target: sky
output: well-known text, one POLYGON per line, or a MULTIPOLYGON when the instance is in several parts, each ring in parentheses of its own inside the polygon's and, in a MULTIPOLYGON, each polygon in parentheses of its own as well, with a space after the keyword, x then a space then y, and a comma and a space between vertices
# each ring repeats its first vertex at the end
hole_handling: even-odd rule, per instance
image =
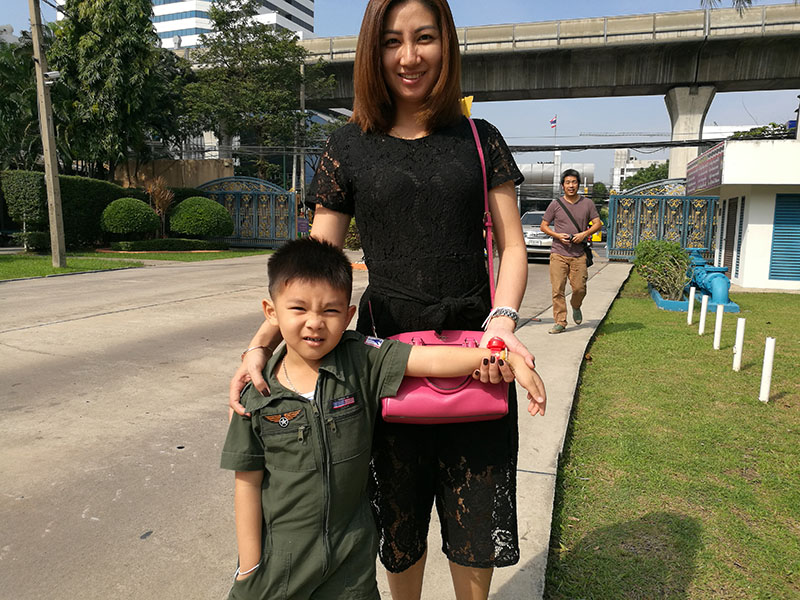
MULTIPOLYGON (((603 143, 635 139, 653 141, 669 138, 670 122, 662 95, 637 97, 569 99, 473 103, 473 116, 487 119, 497 126, 509 144, 516 145, 553 143, 554 137, 549 121, 558 114, 557 144, 603 143), (649 135, 633 138, 585 136, 590 132, 638 132, 663 135, 649 135)), ((489 3, 476 0, 449 0, 457 27, 609 16, 700 9, 700 0, 565 0, 558 2, 538 0, 493 0, 489 3)), ((717 93, 706 117, 706 125, 733 125, 751 127, 771 122, 784 123, 795 116, 800 90, 717 93)), ((357 34, 367 0, 315 0, 315 34, 321 37, 357 34)), ((595 163, 595 180, 610 184, 614 150, 588 150, 580 152, 564 152, 562 162, 595 163)), ((16 32, 29 28, 28 0, 0 0, 0 24, 11 24, 16 32)), ((515 156, 519 164, 552 160, 552 153, 529 153, 515 156)), ((633 152, 635 156, 645 159, 668 157, 664 150, 649 153, 633 152)), ((55 10, 41 0, 44 20, 55 20, 55 10)), ((761 6, 784 2, 767 0, 754 0, 754 10, 761 6)), ((720 6, 729 7, 730 0, 720 0, 720 6)))

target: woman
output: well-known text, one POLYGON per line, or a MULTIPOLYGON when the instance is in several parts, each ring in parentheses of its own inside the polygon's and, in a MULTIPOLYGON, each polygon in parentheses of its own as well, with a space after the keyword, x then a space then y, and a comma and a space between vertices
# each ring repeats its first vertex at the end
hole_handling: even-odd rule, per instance
MULTIPOLYGON (((485 121, 476 121, 485 156, 494 234, 501 261, 494 305, 505 309, 492 311, 482 240, 483 190, 481 167, 469 124, 460 111, 460 59, 455 26, 446 0, 369 0, 359 37, 354 70, 355 101, 352 121, 331 135, 308 193, 317 206, 311 235, 341 246, 352 214, 359 227, 370 283, 361 300, 357 329, 366 334, 385 337, 405 331, 429 329, 479 329, 489 314, 483 345, 493 336, 503 337, 510 349, 524 355, 532 367, 534 359, 513 333, 527 278, 527 258, 513 186, 523 179, 500 133, 485 121)), ((512 387, 508 417, 495 421, 446 425, 397 425, 378 421, 373 444, 371 499, 380 535, 380 552, 394 600, 420 598, 429 520, 434 499, 442 525, 443 550, 448 557, 457 599, 487 598, 494 567, 515 564, 519 559, 515 508, 517 439, 516 400, 512 387)), ((250 377, 257 389, 266 390, 261 373, 268 355, 281 338, 266 322, 254 337, 231 384, 231 406, 242 414, 237 394, 250 377)), ((485 364, 480 375, 482 380, 513 379, 507 367, 485 364)))

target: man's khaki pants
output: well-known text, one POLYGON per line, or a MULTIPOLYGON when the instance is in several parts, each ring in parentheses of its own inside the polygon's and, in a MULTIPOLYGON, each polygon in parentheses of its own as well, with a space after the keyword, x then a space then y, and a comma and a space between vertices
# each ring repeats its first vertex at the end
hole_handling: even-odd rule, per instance
POLYGON ((567 257, 553 253, 550 256, 550 264, 549 271, 552 290, 553 311, 555 323, 567 327, 567 309, 565 297, 565 291, 566 281, 569 280, 572 291, 570 302, 573 309, 580 308, 586 293, 586 284, 588 277, 588 272, 586 264, 586 258, 584 254, 578 257, 567 257))

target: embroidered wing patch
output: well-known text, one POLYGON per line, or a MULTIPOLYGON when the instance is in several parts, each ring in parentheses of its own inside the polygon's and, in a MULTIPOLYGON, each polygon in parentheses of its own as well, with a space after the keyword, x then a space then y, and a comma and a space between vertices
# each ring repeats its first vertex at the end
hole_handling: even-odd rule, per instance
POLYGON ((298 409, 287 413, 272 415, 264 415, 264 419, 268 421, 273 423, 277 423, 280 427, 284 428, 288 427, 289 423, 297 417, 302 411, 302 409, 298 409))
POLYGON ((380 348, 384 342, 384 340, 376 337, 366 337, 364 343, 369 346, 376 348, 380 348))

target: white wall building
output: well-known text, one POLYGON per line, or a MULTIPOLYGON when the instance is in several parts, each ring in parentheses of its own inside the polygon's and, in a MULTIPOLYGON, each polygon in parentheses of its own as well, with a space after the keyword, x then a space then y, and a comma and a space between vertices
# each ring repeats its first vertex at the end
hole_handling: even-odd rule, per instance
MULTIPOLYGON (((153 20, 154 26, 164 48, 175 48, 178 41, 181 48, 198 47, 200 35, 211 31, 211 23, 208 16, 208 11, 211 4, 211 0, 153 0, 154 15, 153 20)), ((314 31, 314 0, 258 0, 262 7, 259 14, 256 18, 263 23, 272 24, 298 33, 300 38, 311 36, 314 31)), ((63 14, 58 13, 58 19, 64 18, 63 14)), ((59 4, 63 5, 65 0, 58 0, 59 4)))
POLYGON ((611 176, 611 189, 620 193, 622 182, 627 178, 650 166, 654 165, 665 164, 667 159, 646 160, 642 160, 632 156, 630 149, 616 149, 614 156, 614 164, 611 176))
POLYGON ((19 38, 13 35, 13 27, 10 25, 0 25, 0 40, 9 44, 16 44, 19 38))
POLYGON ((718 195, 715 266, 729 267, 728 275, 733 283, 744 288, 792 290, 800 290, 800 215, 800 140, 727 140, 704 153, 687 166, 687 195, 718 195))

